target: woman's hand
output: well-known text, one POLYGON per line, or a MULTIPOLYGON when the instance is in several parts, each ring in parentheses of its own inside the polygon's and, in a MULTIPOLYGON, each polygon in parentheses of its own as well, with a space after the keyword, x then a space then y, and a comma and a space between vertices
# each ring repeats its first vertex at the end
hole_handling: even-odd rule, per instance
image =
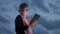
POLYGON ((35 26, 37 23, 37 21, 36 21, 31 25, 35 26))
POLYGON ((35 19, 32 24, 28 25, 31 27, 34 27, 37 23, 37 21, 35 19))

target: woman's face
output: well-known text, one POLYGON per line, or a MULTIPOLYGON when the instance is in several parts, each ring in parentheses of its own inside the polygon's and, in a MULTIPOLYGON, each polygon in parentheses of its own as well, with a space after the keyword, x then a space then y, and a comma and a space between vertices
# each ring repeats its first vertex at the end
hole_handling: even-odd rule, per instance
POLYGON ((28 7, 25 7, 23 11, 23 15, 26 16, 28 11, 28 7))

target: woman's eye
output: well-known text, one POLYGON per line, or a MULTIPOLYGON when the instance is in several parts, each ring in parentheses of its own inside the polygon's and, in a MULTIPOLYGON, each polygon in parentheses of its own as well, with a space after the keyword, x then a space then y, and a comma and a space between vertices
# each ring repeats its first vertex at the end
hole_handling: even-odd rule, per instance
POLYGON ((28 9, 25 10, 28 11, 28 9))

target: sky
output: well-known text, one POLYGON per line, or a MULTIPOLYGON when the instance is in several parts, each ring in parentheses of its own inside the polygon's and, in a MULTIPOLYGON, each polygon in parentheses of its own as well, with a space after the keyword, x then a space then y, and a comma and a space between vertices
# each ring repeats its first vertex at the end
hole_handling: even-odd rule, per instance
POLYGON ((33 31, 33 34, 60 34, 60 0, 0 0, 0 34, 16 34, 15 31, 15 22, 14 22, 16 17, 18 14, 19 5, 22 3, 26 3, 30 6, 29 7, 27 18, 28 17, 31 19, 34 15, 34 14, 38 13, 41 17, 39 18, 38 22, 35 27, 34 27, 32 31, 33 31))

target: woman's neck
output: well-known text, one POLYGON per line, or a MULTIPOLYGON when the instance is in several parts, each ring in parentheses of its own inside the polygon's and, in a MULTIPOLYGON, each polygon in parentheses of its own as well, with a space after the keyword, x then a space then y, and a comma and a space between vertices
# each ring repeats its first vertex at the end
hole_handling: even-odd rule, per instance
POLYGON ((21 17, 25 19, 27 17, 25 15, 21 14, 21 17))

